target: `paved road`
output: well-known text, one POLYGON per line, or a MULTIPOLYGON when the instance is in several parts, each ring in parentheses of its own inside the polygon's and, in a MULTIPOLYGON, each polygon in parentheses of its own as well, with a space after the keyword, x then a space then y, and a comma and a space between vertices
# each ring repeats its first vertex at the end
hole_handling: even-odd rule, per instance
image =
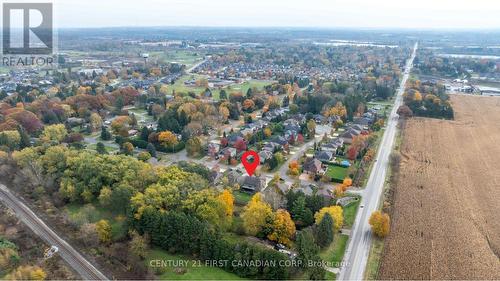
POLYGON ((396 134, 396 127, 399 117, 396 112, 399 107, 403 102, 403 94, 408 77, 411 70, 418 46, 417 42, 414 47, 413 52, 405 67, 405 72, 396 96, 395 104, 390 114, 386 130, 384 134, 378 151, 376 160, 363 195, 357 217, 351 231, 351 235, 340 273, 338 277, 339 280, 363 280, 372 238, 371 230, 368 221, 371 214, 378 209, 381 196, 383 191, 387 170, 389 166, 389 157, 392 151, 396 134))
POLYGON ((62 239, 39 218, 23 203, 11 193, 5 185, 0 184, 0 201, 13 210, 17 217, 49 245, 56 245, 59 249, 59 254, 75 271, 81 275, 82 279, 89 280, 109 280, 106 276, 97 269, 70 245, 62 239))

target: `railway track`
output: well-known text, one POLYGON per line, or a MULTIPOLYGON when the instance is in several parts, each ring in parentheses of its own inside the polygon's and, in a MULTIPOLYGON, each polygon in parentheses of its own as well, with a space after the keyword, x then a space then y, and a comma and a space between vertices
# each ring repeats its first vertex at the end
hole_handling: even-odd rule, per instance
POLYGON ((76 250, 58 235, 49 227, 30 209, 19 199, 12 193, 8 189, 5 185, 0 184, 0 201, 2 202, 13 211, 20 220, 24 223, 37 235, 47 243, 59 247, 59 254, 84 280, 108 280, 108 278, 95 267, 76 250))

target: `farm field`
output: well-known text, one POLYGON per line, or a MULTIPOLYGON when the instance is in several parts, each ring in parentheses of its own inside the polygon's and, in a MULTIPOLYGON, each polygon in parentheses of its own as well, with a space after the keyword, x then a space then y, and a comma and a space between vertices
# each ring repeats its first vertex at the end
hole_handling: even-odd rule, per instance
POLYGON ((500 133, 498 125, 500 121, 500 98, 453 95, 451 99, 455 112, 455 121, 450 121, 422 118, 413 118, 404 125, 401 152, 400 175, 394 190, 394 202, 391 218, 392 222, 391 231, 385 246, 379 275, 380 279, 500 279, 500 220, 498 214, 500 214, 500 167, 497 162, 500 157, 500 133))

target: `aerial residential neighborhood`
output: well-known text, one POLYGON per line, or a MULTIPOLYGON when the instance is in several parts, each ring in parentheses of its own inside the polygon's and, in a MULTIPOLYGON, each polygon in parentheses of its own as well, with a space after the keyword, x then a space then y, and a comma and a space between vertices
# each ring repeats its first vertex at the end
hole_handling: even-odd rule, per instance
POLYGON ((84 5, 64 0, 44 3, 3 3, 2 65, 0 69, 0 279, 9 280, 496 280, 500 279, 499 247, 498 146, 500 67, 498 4, 485 4, 480 8, 488 25, 460 5, 453 9, 425 0, 410 8, 388 0, 380 3, 340 1, 240 2, 194 0, 134 3, 130 1, 89 2, 84 5), (33 20, 31 10, 40 12, 41 29, 23 26, 33 20), (468 14, 467 28, 450 32, 463 24, 450 14, 468 14), (392 12, 408 14, 404 21, 392 12), (15 8, 31 12, 15 14, 15 8))

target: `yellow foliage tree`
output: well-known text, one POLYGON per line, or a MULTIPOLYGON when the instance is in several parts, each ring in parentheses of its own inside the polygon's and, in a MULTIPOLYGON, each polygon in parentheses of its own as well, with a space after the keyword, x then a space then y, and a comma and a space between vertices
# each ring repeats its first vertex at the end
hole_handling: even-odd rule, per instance
POLYGON ((422 101, 422 94, 420 92, 416 91, 414 94, 414 101, 422 101))
POLYGON ((109 243, 111 240, 111 227, 108 221, 106 220, 101 220, 96 223, 96 231, 99 237, 99 240, 103 243, 109 243))
POLYGON ((266 127, 263 132, 264 132, 265 137, 268 138, 272 135, 272 132, 270 128, 266 127))
POLYGON ((262 196, 260 193, 256 193, 244 209, 244 211, 241 216, 243 220, 243 224, 247 234, 251 235, 255 235, 259 233, 266 225, 269 219, 272 215, 272 209, 270 205, 262 201, 262 196))
POLYGON ((347 188, 348 187, 352 186, 353 182, 351 178, 345 178, 343 181, 343 186, 344 184, 347 188))
POLYGON ((372 232, 377 236, 382 238, 388 235, 390 228, 390 219, 389 215, 380 211, 376 211, 374 212, 373 212, 369 219, 369 223, 371 226, 372 232))
POLYGON ((163 145, 167 147, 167 146, 169 147, 177 145, 178 143, 177 137, 172 132, 168 131, 163 131, 165 132, 161 132, 158 136, 158 141, 163 145))
POLYGON ((5 280, 45 280, 46 276, 46 274, 40 267, 36 266, 20 266, 12 272, 4 277, 5 280))
POLYGON ((329 207, 325 207, 321 209, 314 215, 316 224, 319 224, 326 213, 330 214, 334 221, 334 228, 338 230, 342 227, 343 223, 343 209, 339 206, 331 206, 329 207))
POLYGON ((280 209, 276 212, 274 219, 272 227, 272 232, 268 236, 269 239, 288 246, 291 246, 291 240, 295 234, 296 230, 295 225, 289 213, 286 210, 280 209))
POLYGON ((234 197, 230 190, 225 189, 218 197, 218 198, 223 204, 225 208, 225 212, 227 216, 231 216, 233 215, 234 205, 234 197))
POLYGON ((324 112, 324 115, 325 117, 336 116, 343 118, 345 118, 347 115, 347 110, 346 108, 341 102, 337 102, 337 104, 324 112))
POLYGON ((67 131, 64 125, 62 124, 56 124, 54 125, 50 125, 45 127, 42 133, 41 137, 42 141, 46 142, 50 142, 54 141, 59 143, 62 142, 67 135, 67 131))

